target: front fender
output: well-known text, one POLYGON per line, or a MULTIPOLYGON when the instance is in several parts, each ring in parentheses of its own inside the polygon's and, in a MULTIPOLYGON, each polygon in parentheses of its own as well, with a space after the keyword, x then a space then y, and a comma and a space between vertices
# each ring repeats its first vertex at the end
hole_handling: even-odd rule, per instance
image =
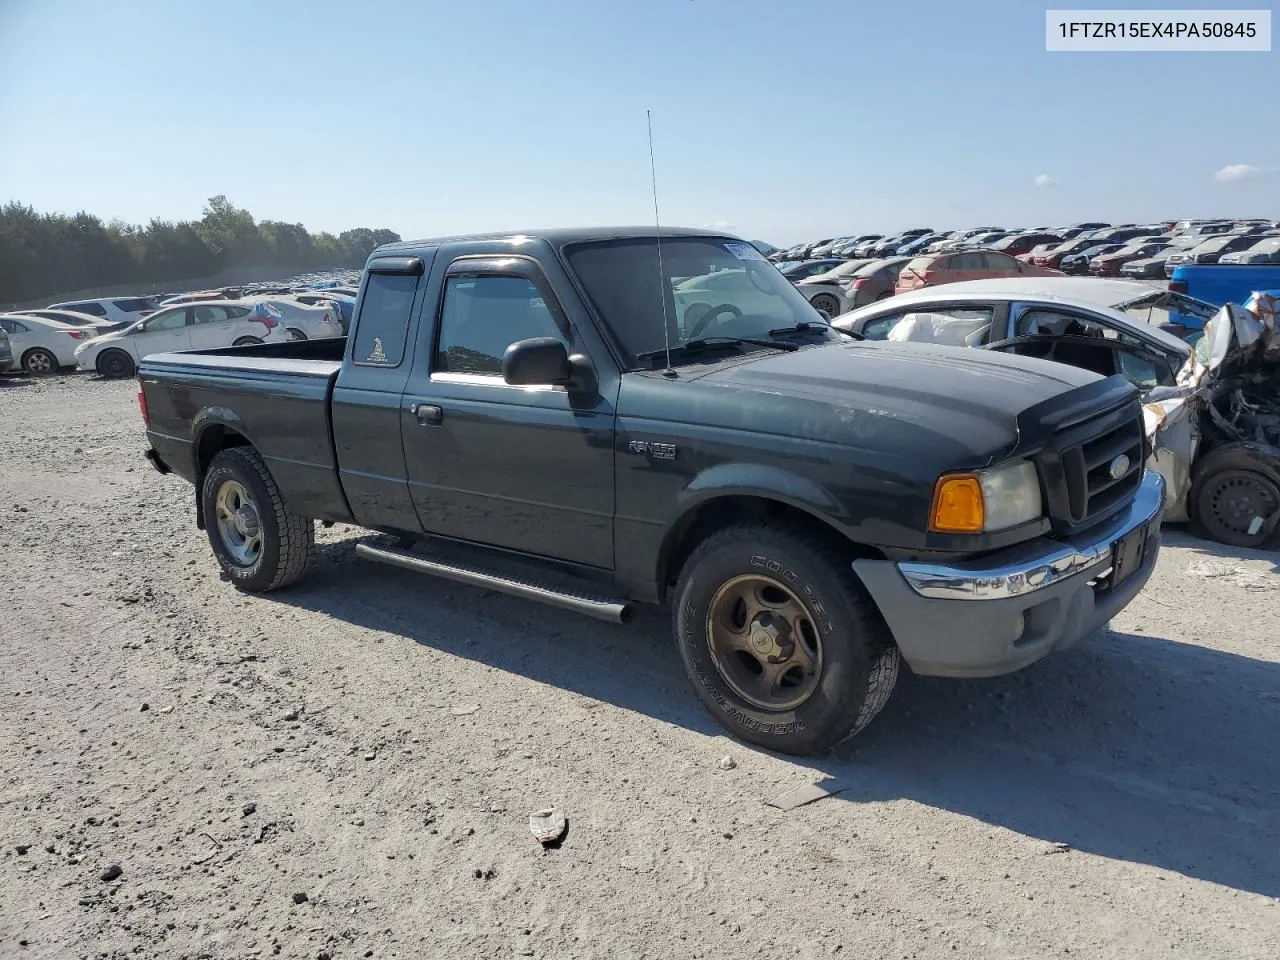
POLYGON ((828 523, 835 523, 841 510, 839 503, 831 494, 810 480, 776 466, 750 463, 722 463, 701 472, 683 489, 677 499, 680 515, 684 516, 707 501, 723 496, 753 496, 776 500, 812 514, 828 523))

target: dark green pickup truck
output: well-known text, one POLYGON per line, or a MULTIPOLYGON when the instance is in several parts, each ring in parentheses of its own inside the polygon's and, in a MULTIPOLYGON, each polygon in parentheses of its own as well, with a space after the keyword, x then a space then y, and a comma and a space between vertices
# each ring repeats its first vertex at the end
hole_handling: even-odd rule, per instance
POLYGON ((750 244, 705 231, 649 228, 545 231, 431 240, 379 248, 367 262, 349 338, 150 356, 139 372, 152 462, 196 484, 196 516, 229 578, 244 591, 266 591, 294 582, 306 571, 315 520, 359 525, 379 532, 356 547, 361 556, 614 620, 629 620, 636 603, 671 603, 678 645, 694 688, 717 719, 742 738, 790 753, 821 751, 866 726, 890 696, 902 658, 918 673, 972 678, 1016 670, 1089 634, 1124 607, 1146 582, 1159 550, 1162 480, 1146 471, 1139 395, 1127 381, 1038 360, 930 345, 863 341, 840 335, 750 244))

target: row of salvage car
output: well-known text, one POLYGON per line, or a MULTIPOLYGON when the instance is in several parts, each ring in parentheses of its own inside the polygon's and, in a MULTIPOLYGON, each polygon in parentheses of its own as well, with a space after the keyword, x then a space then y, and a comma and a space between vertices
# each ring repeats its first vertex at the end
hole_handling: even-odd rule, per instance
MULTIPOLYGON (((990 279, 934 286, 876 301, 838 316, 831 322, 837 329, 859 338, 919 342, 1005 351, 1078 366, 1105 376, 1124 376, 1143 393, 1149 465, 1166 479, 1166 519, 1189 520, 1198 535, 1239 547, 1280 546, 1280 342, 1276 315, 1280 291, 1257 292, 1243 305, 1214 306, 1173 292, 1130 281, 1059 277, 990 279)), ((1082 465, 1088 472, 1106 468, 1103 460, 1082 465)))
POLYGON ((200 291, 168 297, 119 297, 63 302, 46 307, 0 314, 0 372, 17 369, 31 375, 51 374, 70 367, 111 377, 133 376, 142 357, 153 353, 344 336, 350 324, 355 298, 355 288, 330 279, 304 283, 268 284, 200 291))

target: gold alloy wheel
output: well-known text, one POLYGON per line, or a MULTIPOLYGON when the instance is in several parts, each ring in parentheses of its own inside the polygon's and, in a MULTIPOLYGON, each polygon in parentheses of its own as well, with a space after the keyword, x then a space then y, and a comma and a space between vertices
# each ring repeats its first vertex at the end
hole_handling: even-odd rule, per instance
POLYGON ((817 687, 823 665, 822 648, 812 613, 787 586, 770 577, 752 574, 734 577, 719 587, 709 605, 707 621, 708 646, 712 661, 724 681, 745 701, 768 711, 782 711, 796 708, 807 701, 817 687))

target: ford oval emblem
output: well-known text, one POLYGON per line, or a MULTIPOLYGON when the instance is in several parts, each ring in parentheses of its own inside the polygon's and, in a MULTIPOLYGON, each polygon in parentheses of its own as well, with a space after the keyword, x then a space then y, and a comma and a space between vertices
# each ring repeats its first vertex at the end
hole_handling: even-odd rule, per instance
POLYGON ((1129 472, 1131 460, 1126 454, 1120 454, 1113 459, 1110 463, 1108 469, 1109 474, 1112 479, 1119 480, 1129 472))

